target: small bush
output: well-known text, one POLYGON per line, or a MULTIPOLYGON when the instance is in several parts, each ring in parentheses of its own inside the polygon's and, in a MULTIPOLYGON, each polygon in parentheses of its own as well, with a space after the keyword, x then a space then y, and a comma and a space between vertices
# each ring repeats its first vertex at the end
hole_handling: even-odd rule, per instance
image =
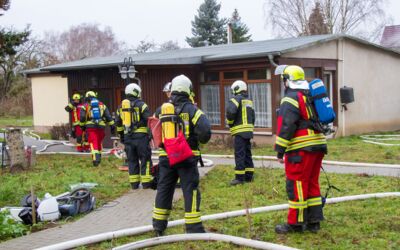
POLYGON ((8 216, 10 215, 8 210, 0 212, 0 241, 2 241, 10 238, 17 237, 24 235, 27 231, 27 227, 21 223, 17 222, 8 216))
POLYGON ((51 128, 49 132, 50 134, 51 139, 56 140, 68 140, 68 135, 70 131, 70 127, 69 124, 62 124, 60 125, 56 125, 51 128))

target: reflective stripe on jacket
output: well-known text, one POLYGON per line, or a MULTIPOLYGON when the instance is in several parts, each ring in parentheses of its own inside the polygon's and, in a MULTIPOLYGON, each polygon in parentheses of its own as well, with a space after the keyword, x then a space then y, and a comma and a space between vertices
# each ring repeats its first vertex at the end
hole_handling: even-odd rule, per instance
POLYGON ((226 111, 227 122, 230 128, 231 135, 240 135, 245 138, 252 138, 254 129, 255 117, 255 113, 252 100, 249 100, 247 94, 239 94, 231 98, 228 104, 226 111))
POLYGON ((89 103, 85 103, 81 108, 80 113, 80 125, 83 126, 96 128, 97 127, 105 127, 107 123, 107 125, 114 125, 114 120, 113 120, 109 111, 105 104, 101 102, 99 102, 100 113, 101 117, 100 121, 97 123, 92 119, 91 114, 91 107, 89 103))
POLYGON ((312 128, 310 119, 315 119, 315 114, 313 108, 307 98, 309 98, 302 91, 287 89, 284 99, 282 98, 277 120, 277 129, 275 147, 275 151, 282 154, 288 152, 297 150, 320 151, 327 152, 327 144, 325 136, 312 128))

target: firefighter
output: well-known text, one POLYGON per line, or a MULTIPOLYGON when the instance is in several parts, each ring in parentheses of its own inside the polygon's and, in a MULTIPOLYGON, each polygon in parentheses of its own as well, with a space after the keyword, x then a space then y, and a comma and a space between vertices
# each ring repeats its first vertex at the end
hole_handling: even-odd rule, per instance
POLYGON ((281 101, 281 104, 278 112, 275 148, 278 161, 285 164, 286 180, 286 187, 289 203, 289 207, 287 223, 275 226, 276 233, 283 234, 291 232, 302 232, 306 229, 312 232, 317 232, 320 228, 320 223, 323 219, 322 204, 322 200, 320 192, 319 181, 320 169, 324 155, 327 153, 327 146, 325 136, 314 128, 312 121, 316 115, 310 102, 307 92, 309 88, 309 84, 305 79, 305 74, 301 67, 292 65, 285 67, 281 75, 285 88, 285 94, 281 101))
MULTIPOLYGON (((202 111, 195 106, 190 100, 190 96, 192 85, 190 79, 183 75, 175 77, 172 81, 171 92, 171 102, 175 109, 175 114, 179 116, 186 128, 184 131, 186 140, 190 147, 194 155, 182 162, 170 167, 168 157, 164 149, 160 150, 159 163, 159 179, 153 214, 153 227, 158 237, 161 236, 166 228, 168 223, 168 218, 171 211, 173 198, 176 182, 180 177, 184 198, 185 217, 186 233, 205 233, 200 216, 200 206, 199 175, 197 165, 200 153, 199 148, 199 143, 207 143, 211 136, 211 128, 210 123, 202 111)), ((163 115, 159 118, 163 121, 163 115)))
POLYGON ((227 106, 226 112, 227 122, 230 128, 231 135, 234 136, 235 167, 235 179, 232 180, 230 184, 235 185, 242 184, 246 182, 253 182, 254 167, 252 159, 251 146, 251 139, 253 138, 253 134, 255 119, 255 114, 252 100, 248 99, 247 89, 247 85, 244 81, 238 80, 231 85, 231 89, 234 95, 230 100, 227 106))
POLYGON ((115 134, 115 130, 114 121, 111 116, 109 111, 105 104, 97 100, 97 94, 93 91, 88 91, 85 95, 85 99, 86 103, 81 107, 80 116, 80 125, 83 130, 87 133, 88 141, 91 151, 93 162, 93 166, 97 166, 100 164, 101 160, 102 142, 105 136, 105 128, 106 124, 110 126, 111 130, 111 134, 115 134))
POLYGON ((135 83, 131 83, 126 86, 125 91, 126 98, 121 105, 117 112, 116 121, 117 130, 120 136, 121 141, 125 146, 125 151, 127 156, 129 169, 129 180, 132 189, 138 189, 141 182, 144 189, 151 188, 152 184, 151 168, 152 164, 151 159, 151 150, 149 142, 150 140, 147 125, 147 121, 151 114, 148 105, 140 99, 141 93, 141 89, 139 85, 135 83))
MULTIPOLYGON (((168 103, 170 101, 171 93, 171 84, 172 84, 171 82, 167 82, 164 86, 162 91, 163 91, 168 99, 168 103)), ((159 117, 161 113, 161 106, 157 108, 155 114, 154 112, 154 117, 159 118, 159 117)))
POLYGON ((87 142, 87 139, 85 139, 85 134, 82 130, 80 126, 80 110, 82 106, 81 97, 82 96, 78 93, 74 93, 72 97, 71 101, 65 108, 65 110, 71 114, 72 127, 71 130, 71 137, 76 139, 77 143, 76 148, 78 152, 84 152, 89 150, 89 146, 87 142))

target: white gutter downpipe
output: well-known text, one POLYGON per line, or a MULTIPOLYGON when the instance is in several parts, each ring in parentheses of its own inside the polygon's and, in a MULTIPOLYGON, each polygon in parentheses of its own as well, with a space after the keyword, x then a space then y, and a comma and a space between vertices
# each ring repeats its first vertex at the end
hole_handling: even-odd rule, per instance
MULTIPOLYGON (((148 225, 139 227, 124 229, 93 235, 48 246, 39 248, 36 250, 53 250, 68 249, 75 248, 80 246, 92 244, 104 241, 127 236, 131 236, 153 231, 152 225, 148 225)), ((276 205, 254 208, 221 213, 203 216, 201 217, 202 221, 221 219, 223 219, 251 214, 281 210, 285 210, 289 208, 288 204, 279 204, 281 205, 276 205)), ((400 192, 388 192, 384 193, 376 193, 357 195, 348 196, 333 198, 329 198, 325 201, 329 204, 347 201, 361 200, 371 198, 382 198, 395 196, 400 198, 400 192)), ((168 227, 171 227, 179 225, 184 225, 185 223, 184 219, 181 219, 168 222, 168 227)))
POLYGON ((229 235, 210 233, 199 233, 197 234, 182 234, 172 235, 148 239, 131 243, 114 248, 112 250, 124 250, 137 249, 159 245, 164 244, 180 242, 185 241, 221 241, 241 246, 250 247, 255 249, 276 250, 293 250, 298 249, 277 244, 266 242, 248 239, 229 235))
MULTIPOLYGON (((345 82, 345 69, 344 65, 345 55, 345 41, 344 36, 341 41, 342 43, 342 77, 341 86, 344 87, 345 85, 344 80, 345 82)), ((346 128, 345 115, 345 109, 341 108, 342 114, 342 136, 344 136, 346 135, 346 131, 345 126, 346 128)))

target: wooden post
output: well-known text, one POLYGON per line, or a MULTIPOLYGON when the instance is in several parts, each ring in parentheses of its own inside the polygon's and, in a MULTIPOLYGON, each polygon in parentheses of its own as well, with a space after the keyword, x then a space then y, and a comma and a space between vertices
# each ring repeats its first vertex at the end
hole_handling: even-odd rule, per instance
POLYGON ((36 224, 36 206, 34 198, 34 190, 32 184, 31 186, 31 193, 32 209, 32 221, 33 225, 36 224))

